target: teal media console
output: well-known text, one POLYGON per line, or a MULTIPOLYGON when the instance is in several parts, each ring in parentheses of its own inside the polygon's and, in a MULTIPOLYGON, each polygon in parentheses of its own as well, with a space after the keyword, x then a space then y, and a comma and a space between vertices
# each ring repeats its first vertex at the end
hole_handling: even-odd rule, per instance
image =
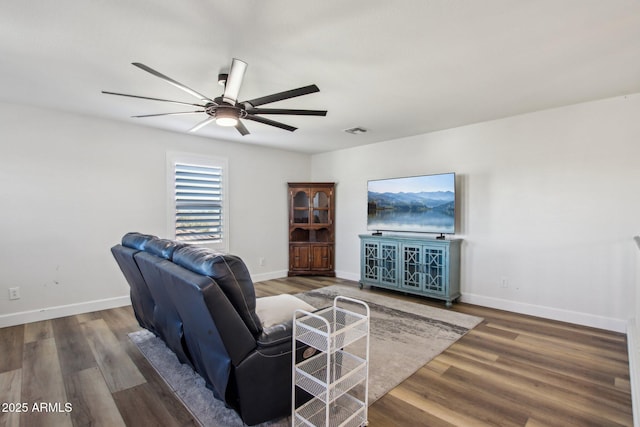
POLYGON ((365 285, 384 288, 445 300, 447 307, 451 307, 453 302, 461 296, 460 289, 460 255, 461 239, 438 239, 409 236, 385 235, 360 235, 361 245, 361 287, 365 285))

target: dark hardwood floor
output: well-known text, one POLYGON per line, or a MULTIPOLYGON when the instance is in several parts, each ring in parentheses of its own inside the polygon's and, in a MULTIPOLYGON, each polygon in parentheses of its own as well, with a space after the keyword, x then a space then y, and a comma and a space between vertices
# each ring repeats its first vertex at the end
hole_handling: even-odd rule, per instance
MULTIPOLYGON (((485 318, 481 324, 369 408, 369 426, 633 426, 626 338, 621 334, 505 312, 461 303, 455 304, 453 310, 485 318)), ((0 426, 189 426, 197 424, 129 339, 127 333, 140 329, 130 307, 114 309, 0 329, 0 426)), ((302 292, 336 283, 355 283, 338 279, 298 277, 256 283, 257 296, 302 292)), ((442 307, 444 303, 378 290, 370 290, 397 298, 442 307)))

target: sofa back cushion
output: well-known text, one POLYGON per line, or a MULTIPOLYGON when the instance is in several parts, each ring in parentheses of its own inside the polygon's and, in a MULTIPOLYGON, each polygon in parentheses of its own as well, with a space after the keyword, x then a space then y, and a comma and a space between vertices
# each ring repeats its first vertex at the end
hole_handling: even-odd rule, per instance
POLYGON ((158 239, 157 237, 152 235, 135 232, 129 232, 123 236, 122 241, 123 246, 139 250, 144 250, 148 242, 152 240, 158 239))
POLYGON ((177 249, 173 255, 173 262, 194 272, 213 278, 232 304, 248 328, 254 336, 258 335, 262 330, 261 322, 256 313, 256 299, 254 286, 247 267, 239 257, 219 252, 206 248, 191 246, 186 246, 177 249))
POLYGON ((184 339, 183 326, 183 322, 176 308, 174 298, 169 294, 169 290, 173 285, 170 279, 164 272, 163 268, 172 264, 171 261, 161 258, 145 251, 139 251, 134 256, 155 303, 153 319, 156 332, 164 341, 167 346, 173 351, 181 362, 191 364, 190 357, 184 339))
POLYGON ((232 367, 241 363, 256 347, 255 339, 246 326, 235 308, 213 279, 207 276, 191 271, 173 263, 166 263, 161 266, 164 275, 170 278, 172 285, 168 289, 183 322, 185 338, 196 371, 202 376, 218 398, 226 401, 228 405, 237 408, 235 382, 232 377, 232 367))
POLYGON ((161 258, 171 260, 176 249, 177 249, 186 245, 172 240, 164 239, 154 239, 147 242, 144 248, 145 251, 161 258))
POLYGON ((146 283, 133 256, 141 250, 136 249, 119 244, 112 247, 111 251, 117 263, 124 275, 130 287, 130 296, 135 316, 141 326, 155 333, 155 328, 153 320, 154 317, 155 303, 146 283))

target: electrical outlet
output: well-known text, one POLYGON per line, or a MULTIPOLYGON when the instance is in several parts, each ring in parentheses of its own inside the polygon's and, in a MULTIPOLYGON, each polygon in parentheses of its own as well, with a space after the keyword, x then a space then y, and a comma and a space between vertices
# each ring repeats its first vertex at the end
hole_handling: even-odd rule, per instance
POLYGON ((15 300, 20 299, 20 289, 19 287, 15 287, 13 288, 9 288, 9 299, 11 300, 15 300))
POLYGON ((501 282, 501 288, 507 288, 509 287, 509 283, 508 278, 504 277, 502 277, 501 282))
POLYGON ((260 257, 259 260, 259 266, 265 266, 265 259, 264 257, 260 257))

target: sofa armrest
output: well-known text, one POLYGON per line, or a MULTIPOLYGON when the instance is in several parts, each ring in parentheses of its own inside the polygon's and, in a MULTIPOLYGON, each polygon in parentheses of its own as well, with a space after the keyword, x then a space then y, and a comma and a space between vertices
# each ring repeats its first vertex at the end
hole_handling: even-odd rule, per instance
POLYGON ((264 348, 276 346, 287 342, 292 343, 293 323, 291 320, 265 328, 257 338, 257 344, 259 348, 264 348))

